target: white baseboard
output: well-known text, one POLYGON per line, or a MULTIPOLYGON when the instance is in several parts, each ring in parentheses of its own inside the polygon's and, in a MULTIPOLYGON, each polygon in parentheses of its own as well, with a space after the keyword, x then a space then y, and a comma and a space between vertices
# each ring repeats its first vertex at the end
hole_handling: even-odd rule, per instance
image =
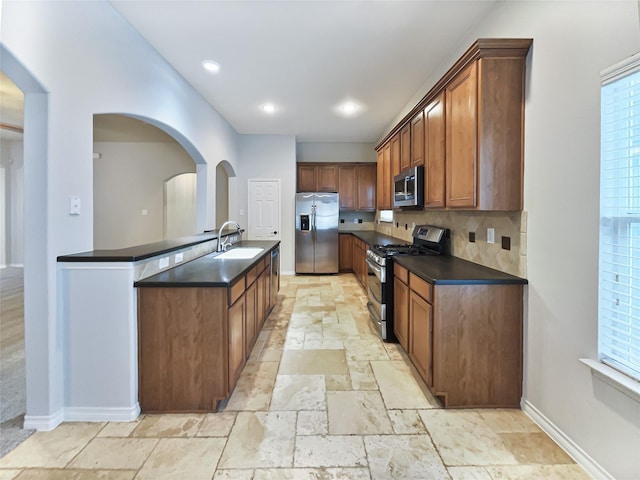
POLYGON ((99 422, 105 421, 122 422, 127 422, 136 420, 140 414, 140 406, 136 401, 136 404, 130 407, 66 407, 64 414, 64 421, 99 422))
POLYGON ((9 265, 12 267, 19 268, 24 268, 24 264, 22 263, 13 263, 9 265))
POLYGON ((283 271, 282 270, 281 275, 286 276, 294 276, 295 274, 295 272, 293 271, 283 271))
POLYGON ((579 446, 535 407, 527 401, 523 399, 521 403, 521 409, 548 435, 570 456, 596 480, 616 480, 602 466, 591 457, 579 446))
POLYGON ((25 415, 23 429, 34 429, 40 431, 51 431, 63 422, 64 419, 63 410, 61 409, 51 415, 45 416, 29 415, 25 415))

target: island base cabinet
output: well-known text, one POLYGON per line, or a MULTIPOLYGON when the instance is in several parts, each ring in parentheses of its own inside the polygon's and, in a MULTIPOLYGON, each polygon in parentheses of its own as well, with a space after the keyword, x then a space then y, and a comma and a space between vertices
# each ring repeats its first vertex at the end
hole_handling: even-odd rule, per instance
POLYGON ((139 349, 138 357, 139 399, 142 412, 184 412, 215 411, 218 401, 228 396, 228 370, 227 289, 207 288, 138 288, 138 327, 139 349))
POLYGON ((432 391, 440 400, 445 407, 519 407, 522 393, 522 333, 523 285, 436 285, 434 289, 433 314, 433 367, 432 391))

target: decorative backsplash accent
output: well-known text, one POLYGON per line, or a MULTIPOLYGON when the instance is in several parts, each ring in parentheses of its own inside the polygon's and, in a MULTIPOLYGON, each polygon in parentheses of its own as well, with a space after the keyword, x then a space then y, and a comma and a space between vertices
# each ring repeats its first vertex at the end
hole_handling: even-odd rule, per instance
POLYGON ((526 265, 526 234, 527 212, 518 212, 424 211, 407 212, 403 211, 394 211, 394 224, 376 221, 375 230, 381 233, 412 242, 413 225, 430 224, 450 229, 451 233, 451 255, 511 274, 525 278, 527 274, 526 265), (493 228, 495 232, 495 243, 491 244, 487 243, 487 228, 493 228), (509 237, 510 250, 502 249, 502 237, 509 237), (475 232, 475 242, 469 242, 469 232, 475 232))

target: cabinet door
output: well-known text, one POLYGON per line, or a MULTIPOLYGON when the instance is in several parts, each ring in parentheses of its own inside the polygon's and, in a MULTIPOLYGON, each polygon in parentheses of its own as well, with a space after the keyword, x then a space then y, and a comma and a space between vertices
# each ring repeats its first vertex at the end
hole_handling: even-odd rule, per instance
POLYGON ((411 121, 411 167, 419 166, 424 164, 424 116, 423 112, 419 112, 411 121))
POLYGON ((408 286, 396 277, 394 277, 394 332, 401 346, 407 351, 409 350, 408 339, 409 341, 409 290, 408 286))
POLYGON ((335 165, 325 165, 317 167, 317 191, 334 192, 338 192, 338 167, 335 165))
POLYGON ((315 166, 302 165, 298 164, 297 169, 297 192, 311 192, 316 191, 317 179, 317 170, 315 166))
POLYGON ((356 210, 356 191, 355 187, 356 183, 356 174, 354 166, 340 166, 338 178, 339 181, 338 186, 340 209, 345 210, 356 210))
POLYGON ((393 181, 391 159, 391 143, 388 143, 383 149, 383 164, 384 168, 383 175, 383 209, 388 210, 392 208, 393 185, 393 181))
MULTIPOLYGON (((389 176, 390 182, 390 189, 392 186, 393 178, 397 175, 402 171, 401 166, 401 146, 400 133, 397 133, 391 138, 390 143, 390 164, 391 168, 389 176)), ((393 192, 392 188, 389 192, 393 192)))
POLYGON ((245 311, 246 318, 245 321, 246 324, 245 329, 245 357, 248 358, 251 352, 251 350, 255 342, 259 328, 257 320, 257 284, 255 281, 247 288, 245 295, 246 306, 245 311))
POLYGON ((233 389, 240 375, 241 370, 244 365, 245 355, 245 337, 244 333, 245 323, 245 298, 244 296, 237 300, 229 309, 228 315, 229 329, 229 361, 228 365, 229 373, 229 392, 233 389))
POLYGON ((260 321, 260 326, 262 327, 268 315, 268 304, 269 300, 268 297, 269 271, 265 269, 260 275, 258 279, 258 303, 257 308, 259 313, 260 321))
POLYGON ((477 200, 476 194, 477 178, 477 73, 476 64, 473 63, 456 77, 446 88, 446 198, 446 206, 451 207, 475 207, 477 200))
POLYGON ((377 209, 380 210, 384 209, 384 147, 377 151, 377 193, 377 209))
POLYGON ((353 271, 353 236, 350 234, 339 234, 339 272, 349 272, 353 271))
POLYGON ((445 201, 445 125, 444 94, 441 94, 424 109, 425 124, 424 139, 426 164, 425 169, 425 206, 430 207, 445 207, 445 201))
POLYGON ((376 205, 376 164, 371 164, 369 165, 358 165, 355 170, 356 174, 357 194, 357 202, 356 209, 359 211, 375 211, 376 205))
POLYGON ((400 172, 404 171, 410 168, 411 164, 411 124, 406 124, 400 131, 400 172))
POLYGON ((432 386, 432 306, 416 293, 411 290, 409 296, 409 349, 408 353, 416 368, 428 386, 432 386))

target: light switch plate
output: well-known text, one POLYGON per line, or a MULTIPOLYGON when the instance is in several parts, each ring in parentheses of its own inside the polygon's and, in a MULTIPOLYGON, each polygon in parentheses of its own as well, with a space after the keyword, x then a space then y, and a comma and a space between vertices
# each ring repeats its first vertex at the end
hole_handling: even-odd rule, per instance
POLYGON ((182 252, 180 253, 175 254, 174 261, 174 263, 179 263, 183 261, 183 254, 182 252))
POLYGON ((81 206, 80 197, 75 195, 74 196, 70 196, 69 201, 69 214, 72 215, 80 215, 81 206))
POLYGON ((164 258, 159 259, 159 269, 163 269, 168 267, 169 265, 169 259, 168 257, 164 257, 164 258))

